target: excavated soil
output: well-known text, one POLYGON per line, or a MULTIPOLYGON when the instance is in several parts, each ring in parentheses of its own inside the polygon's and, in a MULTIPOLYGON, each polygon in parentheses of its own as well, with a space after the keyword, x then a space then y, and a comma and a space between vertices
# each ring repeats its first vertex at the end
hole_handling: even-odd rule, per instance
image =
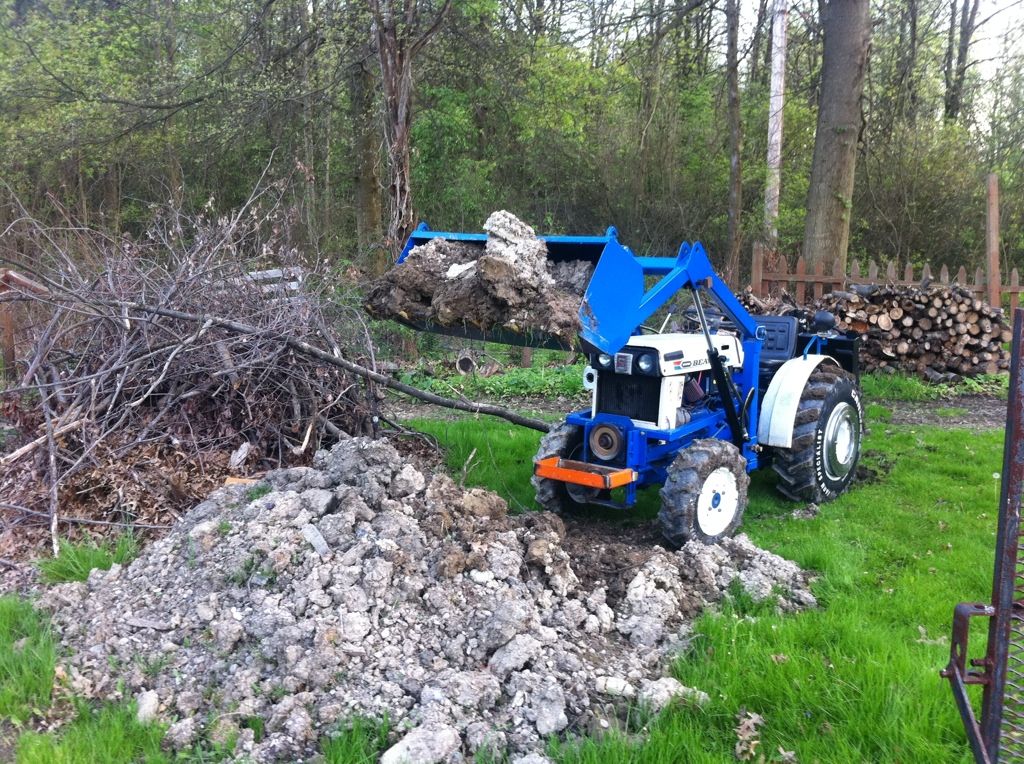
POLYGON ((488 237, 484 245, 435 239, 412 249, 404 262, 370 285, 365 303, 366 310, 375 317, 396 319, 412 323, 430 322, 445 327, 471 327, 484 331, 503 330, 517 334, 543 333, 558 338, 568 346, 573 344, 579 331, 578 312, 582 296, 592 272, 592 264, 582 261, 566 261, 549 265, 546 246, 530 227, 507 211, 492 213, 484 225, 488 237))
POLYGON ((983 395, 966 395, 945 400, 918 402, 894 401, 879 401, 881 405, 890 411, 892 424, 909 425, 921 424, 955 428, 962 428, 979 431, 1005 428, 1007 415, 1007 401, 1001 398, 983 395))
POLYGON ((381 761, 463 762, 484 751, 500 760, 540 762, 546 736, 588 734, 623 725, 630 704, 639 702, 656 710, 671 702, 702 704, 707 695, 663 675, 666 661, 687 646, 690 620, 738 584, 754 598, 787 610, 815 605, 806 574, 793 563, 757 548, 744 535, 713 546, 690 544, 678 551, 664 550, 651 530, 613 531, 540 512, 511 516, 503 499, 482 489, 463 490, 430 466, 427 474, 406 462, 388 442, 353 438, 317 455, 314 466, 270 473, 265 496, 237 486, 218 490, 127 567, 94 572, 87 582, 54 586, 42 596, 67 655, 59 671, 69 693, 99 699, 135 698, 141 710, 170 724, 168 745, 184 750, 201 736, 214 740, 238 739, 236 755, 257 761, 295 761, 315 754, 318 739, 354 716, 389 717, 396 736, 381 761), (261 719, 265 735, 257 740, 248 719, 261 719))

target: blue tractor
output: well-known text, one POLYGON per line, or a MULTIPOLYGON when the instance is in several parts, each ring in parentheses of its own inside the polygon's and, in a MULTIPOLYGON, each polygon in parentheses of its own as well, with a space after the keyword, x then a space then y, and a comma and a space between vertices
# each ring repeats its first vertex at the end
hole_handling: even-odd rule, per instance
MULTIPOLYGON (((733 533, 741 523, 751 471, 769 466, 778 474, 778 489, 794 501, 822 503, 842 494, 854 478, 862 444, 863 414, 859 391, 858 338, 837 332, 833 316, 820 312, 810 319, 796 316, 752 316, 715 273, 701 243, 683 243, 675 258, 634 256, 610 227, 603 237, 544 236, 550 259, 584 259, 597 263, 580 307, 580 340, 589 360, 582 383, 591 396, 590 408, 574 412, 542 438, 532 478, 538 505, 553 512, 578 514, 593 505, 632 508, 642 487, 661 486, 659 521, 665 539, 677 546, 693 539, 710 544, 733 533), (664 331, 673 317, 684 325, 677 331, 664 331), (646 325, 658 314, 661 326, 646 325)), ((406 248, 436 237, 475 242, 483 235, 439 233, 419 228, 406 248)), ((514 338, 473 330, 465 335, 549 347, 544 337, 514 338)))

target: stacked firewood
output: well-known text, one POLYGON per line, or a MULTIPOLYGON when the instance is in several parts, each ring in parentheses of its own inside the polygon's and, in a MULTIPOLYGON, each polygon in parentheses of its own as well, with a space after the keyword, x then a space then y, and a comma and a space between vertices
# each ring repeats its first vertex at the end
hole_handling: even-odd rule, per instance
POLYGON ((849 291, 835 291, 807 306, 798 306, 787 294, 777 298, 757 298, 747 289, 742 301, 754 313, 784 313, 794 311, 827 310, 836 316, 838 330, 858 332, 861 337, 861 364, 864 371, 901 371, 919 375, 933 382, 948 381, 956 376, 973 376, 983 373, 994 373, 1009 367, 1009 356, 1003 345, 1012 339, 1002 310, 988 305, 967 289, 955 285, 894 286, 852 285, 849 291))

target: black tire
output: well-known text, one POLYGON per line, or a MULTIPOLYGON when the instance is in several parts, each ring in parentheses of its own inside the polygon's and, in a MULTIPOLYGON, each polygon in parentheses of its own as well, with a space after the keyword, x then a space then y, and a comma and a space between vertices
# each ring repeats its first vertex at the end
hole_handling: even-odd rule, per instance
POLYGON ((749 483, 745 459, 735 445, 726 441, 711 439, 695 440, 690 446, 679 453, 668 469, 667 479, 660 491, 662 506, 658 516, 663 536, 675 546, 681 546, 692 538, 710 545, 733 534, 740 524, 747 504, 747 491, 749 483))
POLYGON ((791 500, 821 503, 833 500, 846 490, 855 477, 863 438, 863 411, 857 383, 852 375, 834 366, 823 366, 814 371, 806 384, 798 406, 794 427, 792 446, 788 449, 774 449, 774 470, 779 475, 778 490, 791 500))
MULTIPOLYGON (((575 486, 571 488, 564 482, 541 478, 535 475, 530 479, 535 491, 536 502, 542 509, 559 514, 574 514, 587 504, 587 498, 594 498, 599 493, 595 490, 575 486)), ((537 460, 552 456, 570 459, 579 458, 582 454, 583 429, 578 426, 563 423, 542 436, 536 456, 537 460)))

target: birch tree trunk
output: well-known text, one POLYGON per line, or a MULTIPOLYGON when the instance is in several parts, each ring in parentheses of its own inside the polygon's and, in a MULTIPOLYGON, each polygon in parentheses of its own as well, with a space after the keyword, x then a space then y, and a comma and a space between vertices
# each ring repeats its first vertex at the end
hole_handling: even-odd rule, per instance
POLYGON ((776 0, 772 25, 772 56, 770 90, 766 187, 765 188, 765 233, 768 247, 773 250, 777 248, 779 207, 781 180, 781 151, 782 145, 788 12, 786 0, 776 0))
POLYGON ((742 168, 741 159, 743 140, 740 109, 738 37, 739 17, 739 0, 727 0, 726 6, 727 32, 727 75, 730 169, 728 201, 728 253, 726 269, 726 280, 734 288, 739 288, 742 239, 742 168))

